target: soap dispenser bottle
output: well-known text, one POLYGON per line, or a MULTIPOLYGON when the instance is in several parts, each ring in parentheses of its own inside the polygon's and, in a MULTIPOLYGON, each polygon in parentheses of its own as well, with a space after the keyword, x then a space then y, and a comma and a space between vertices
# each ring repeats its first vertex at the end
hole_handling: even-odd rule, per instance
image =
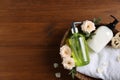
POLYGON ((114 18, 114 21, 113 22, 103 26, 101 26, 95 31, 95 35, 91 38, 93 39, 88 39, 87 42, 88 42, 88 46, 94 51, 97 53, 98 53, 109 43, 113 36, 113 30, 114 30, 116 25, 118 22, 118 21, 115 17, 111 15, 112 18, 114 18))
POLYGON ((84 36, 81 34, 79 34, 78 29, 76 26, 77 22, 73 22, 71 29, 72 35, 71 37, 70 35, 70 39, 69 37, 68 41, 72 51, 72 56, 74 59, 76 66, 82 66, 86 65, 90 62, 89 57, 88 50, 88 46, 84 36))

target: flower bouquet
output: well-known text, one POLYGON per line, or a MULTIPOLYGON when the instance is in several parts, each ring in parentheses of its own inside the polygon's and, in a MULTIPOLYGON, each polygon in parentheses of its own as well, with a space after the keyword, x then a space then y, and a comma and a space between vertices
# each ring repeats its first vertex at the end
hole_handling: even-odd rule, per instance
MULTIPOLYGON (((110 46, 110 48, 115 50, 120 48, 120 32, 115 29, 116 25, 117 25, 118 21, 115 17, 111 15, 111 17, 115 20, 111 23, 107 24, 102 24, 100 23, 101 19, 100 18, 94 19, 93 20, 93 21, 88 20, 81 22, 73 22, 71 28, 67 30, 61 42, 60 53, 60 55, 62 59, 62 63, 64 68, 70 70, 70 73, 74 79, 74 76, 77 76, 79 79, 84 80, 89 80, 104 79, 108 79, 110 78, 106 78, 107 70, 104 77, 104 75, 103 75, 105 71, 97 65, 101 65, 101 64, 105 66, 105 65, 107 61, 101 61, 104 59, 102 59, 97 62, 93 62, 98 60, 99 55, 102 55, 101 51, 102 53, 106 52, 106 56, 108 52, 110 51, 104 48, 107 46, 110 46), (94 68, 92 72, 92 66, 98 66, 94 68), (98 63, 100 63, 99 61, 104 62, 100 64, 98 63), (98 56, 97 58, 95 57, 96 55, 98 56), (102 50, 104 49, 106 50, 105 51, 102 50)), ((120 57, 117 56, 117 60, 120 61, 120 57)), ((116 78, 118 79, 119 78, 120 80, 120 77, 116 78)), ((112 55, 115 56, 115 55, 116 54, 112 55)), ((108 63, 110 61, 109 59, 108 63)), ((114 79, 109 79, 112 80, 114 79)), ((104 56, 104 53, 103 55, 104 56)), ((108 65, 107 66, 108 68, 108 65)))

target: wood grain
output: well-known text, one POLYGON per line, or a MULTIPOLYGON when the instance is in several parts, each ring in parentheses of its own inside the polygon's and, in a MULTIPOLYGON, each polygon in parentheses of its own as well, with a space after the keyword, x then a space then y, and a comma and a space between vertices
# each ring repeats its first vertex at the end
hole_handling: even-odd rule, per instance
POLYGON ((120 1, 118 0, 87 0, 0 0, 0 80, 71 80, 73 79, 67 74, 70 72, 62 68, 61 61, 59 54, 59 48, 60 42, 65 32, 70 26, 71 22, 76 21, 82 21, 87 19, 91 20, 95 17, 100 17, 103 19, 102 22, 107 23, 112 21, 111 17, 108 16, 111 15, 111 14, 115 16, 120 20, 120 1), (53 64, 54 62, 58 62, 60 66, 59 68, 55 69, 53 68, 53 64), (61 78, 59 79, 53 75, 57 72, 61 72, 61 78))

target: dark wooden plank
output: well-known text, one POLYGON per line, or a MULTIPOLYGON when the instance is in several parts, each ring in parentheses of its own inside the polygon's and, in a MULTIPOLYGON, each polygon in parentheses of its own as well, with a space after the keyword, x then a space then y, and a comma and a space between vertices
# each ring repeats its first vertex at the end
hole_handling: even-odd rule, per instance
MULTIPOLYGON (((61 1, 55 0, 1 0, 0 3, 0 80, 72 80, 72 78, 67 74, 70 72, 62 68, 61 61, 59 54, 59 48, 60 42, 65 32, 70 26, 71 22, 76 21, 80 21, 88 19, 92 20, 95 17, 100 17, 104 20, 101 21, 105 24, 113 20, 108 16, 112 14, 120 19, 120 1, 118 0, 87 0, 59 0, 61 1), (54 76, 55 72, 61 72, 62 74, 62 78, 58 79, 54 76), (61 65, 60 66, 57 70, 53 68, 53 62, 57 62, 61 65)), ((120 29, 119 25, 118 28, 120 29)))
POLYGON ((0 26, 0 47, 5 46, 32 46, 30 47, 34 46, 43 47, 47 48, 59 46, 60 42, 60 41, 62 38, 62 37, 67 29, 67 27, 68 29, 70 25, 69 24, 59 23, 5 23, 7 24, 1 23, 0 26))
POLYGON ((60 57, 58 53, 58 49, 42 49, 38 47, 12 47, 4 48, 6 47, 1 47, 0 50, 1 51, 0 56, 0 79, 3 80, 40 80, 38 79, 43 80, 48 79, 53 80, 57 80, 54 75, 56 71, 57 72, 61 72, 62 74, 62 78, 61 78, 62 80, 65 79, 70 79, 70 77, 68 77, 68 70, 66 73, 65 71, 61 65, 62 64, 58 64, 61 66, 59 68, 55 70, 53 67, 53 63, 57 62, 60 63, 60 57))
POLYGON ((94 0, 90 1, 90 0, 85 1, 79 0, 63 1, 65 0, 60 1, 54 0, 44 0, 46 1, 40 0, 27 0, 23 1, 19 0, 2 0, 0 4, 0 22, 21 22, 19 23, 26 22, 59 22, 66 22, 76 20, 80 20, 91 19, 95 17, 99 17, 99 16, 103 18, 104 20, 105 21, 110 19, 108 15, 112 14, 115 15, 120 18, 119 15, 120 14, 119 9, 120 9, 119 5, 120 1, 118 0, 113 0, 115 1, 110 0, 98 1, 94 0))

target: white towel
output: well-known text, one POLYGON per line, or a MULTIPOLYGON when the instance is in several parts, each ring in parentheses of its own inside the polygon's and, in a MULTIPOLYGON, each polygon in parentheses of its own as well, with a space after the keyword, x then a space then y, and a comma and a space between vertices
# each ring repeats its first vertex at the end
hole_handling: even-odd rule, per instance
POLYGON ((96 78, 100 78, 104 80, 120 80, 120 49, 114 49, 110 47, 105 47, 102 51, 98 53, 92 52, 90 54, 90 63, 88 65, 81 67, 77 67, 77 71, 86 75, 96 78))

